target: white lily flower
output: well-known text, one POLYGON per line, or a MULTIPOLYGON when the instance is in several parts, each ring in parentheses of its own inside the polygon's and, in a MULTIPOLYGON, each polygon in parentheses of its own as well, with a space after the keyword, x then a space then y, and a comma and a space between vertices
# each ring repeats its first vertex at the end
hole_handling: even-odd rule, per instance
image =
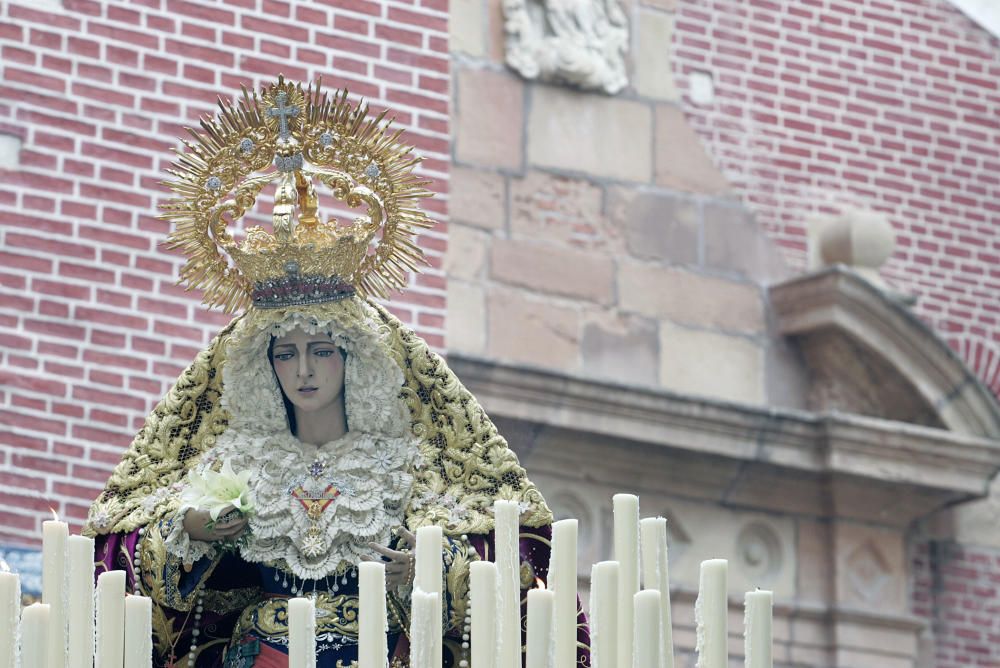
POLYGON ((248 483, 251 473, 248 469, 236 474, 227 458, 223 463, 221 471, 217 472, 208 469, 200 473, 193 469, 188 472, 188 485, 182 496, 182 510, 193 508, 208 508, 212 520, 216 521, 223 510, 231 505, 245 515, 251 515, 253 508, 249 496, 249 487, 248 483))

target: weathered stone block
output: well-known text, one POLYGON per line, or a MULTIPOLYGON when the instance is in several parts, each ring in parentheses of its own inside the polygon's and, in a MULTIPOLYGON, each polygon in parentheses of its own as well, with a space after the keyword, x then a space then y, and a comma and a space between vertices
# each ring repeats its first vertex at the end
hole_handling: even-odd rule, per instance
POLYGON ((482 70, 457 69, 457 93, 454 101, 455 119, 455 154, 457 162, 517 170, 522 167, 523 85, 519 79, 507 73, 482 70))
POLYGON ((660 326, 660 382, 663 387, 679 392, 701 396, 752 404, 763 404, 763 354, 759 345, 746 338, 686 328, 665 322, 660 326))
POLYGON ((449 7, 449 25, 450 39, 449 48, 452 53, 460 53, 474 57, 482 57, 486 53, 485 34, 485 13, 482 0, 451 0, 449 7))
POLYGON ((624 234, 628 250, 634 257, 684 264, 698 264, 699 224, 698 204, 689 198, 658 192, 615 187, 609 190, 609 212, 614 223, 624 234))
POLYGON ((476 355, 484 355, 486 348, 486 311, 484 290, 480 287, 457 280, 449 280, 447 291, 448 315, 446 319, 447 349, 453 351, 476 355))
POLYGON ((13 135, 0 133, 0 169, 16 169, 19 164, 19 155, 22 145, 22 140, 18 137, 13 135))
MULTIPOLYGON (((796 585, 796 595, 799 600, 819 604, 829 601, 832 595, 830 574, 834 568, 829 524, 802 518, 797 521, 797 559, 799 566, 796 585)), ((795 632, 796 638, 803 642, 809 643, 814 640, 807 633, 819 634, 815 642, 819 643, 826 632, 826 625, 802 620, 803 630, 795 632)))
POLYGON ((835 653, 834 665, 841 667, 868 666, 878 666, 878 668, 913 668, 914 664, 912 656, 889 656, 884 652, 887 647, 895 650, 896 646, 890 643, 889 645, 874 645, 871 652, 856 651, 849 649, 838 649, 835 653))
POLYGON ((534 86, 528 128, 528 159, 531 164, 550 167, 628 181, 649 182, 651 175, 652 114, 648 106, 637 102, 549 86, 534 86))
POLYGON ((615 244, 616 231, 608 222, 602 211, 603 191, 601 187, 589 181, 536 171, 530 171, 522 177, 510 179, 511 207, 510 229, 513 237, 521 237, 558 242, 585 249, 606 248, 615 244))
POLYGON ((457 279, 475 282, 484 278, 484 270, 492 238, 490 234, 479 230, 452 222, 449 224, 448 247, 444 266, 446 274, 449 279, 457 279))
POLYGON ((703 206, 702 218, 705 249, 705 265, 725 271, 742 274, 760 282, 772 282, 790 276, 791 272, 776 245, 752 218, 747 210, 738 203, 723 200, 707 201, 703 206))
POLYGON ((771 405, 804 410, 808 409, 809 388, 810 384, 809 371, 796 347, 788 339, 774 338, 769 341, 766 350, 765 365, 767 370, 766 389, 768 401, 771 405))
POLYGON ((488 340, 488 353, 490 357, 500 360, 562 371, 576 372, 579 364, 580 319, 577 310, 556 305, 526 293, 494 287, 490 292, 488 298, 489 335, 488 340))
POLYGON ((658 383, 659 347, 658 327, 655 323, 641 318, 616 316, 606 312, 600 312, 591 315, 584 324, 581 348, 584 373, 588 376, 625 384, 654 386, 658 383))
POLYGON ((495 239, 492 245, 491 260, 491 276, 496 280, 529 288, 536 291, 567 296, 604 304, 613 302, 615 277, 613 261, 608 257, 561 247, 550 244, 495 239))
MULTIPOLYGON (((877 661, 878 665, 894 665, 890 663, 884 664, 871 654, 878 654, 891 648, 891 653, 911 657, 915 656, 918 651, 916 635, 909 629, 888 628, 876 624, 866 623, 867 620, 845 620, 836 624, 838 647, 843 658, 845 652, 861 656, 868 654, 868 661, 861 662, 857 661, 844 662, 838 665, 875 665, 873 660, 877 661)), ((908 665, 901 662, 895 665, 908 665)), ((902 657, 896 657, 898 662, 902 657)))
POLYGON ((640 8, 636 31, 634 62, 635 66, 635 76, 634 80, 636 91, 640 96, 657 100, 676 101, 680 97, 676 87, 670 55, 674 28, 674 15, 651 9, 640 8))
POLYGON ((488 19, 489 24, 487 29, 489 44, 489 58, 493 63, 503 64, 505 60, 505 19, 503 11, 503 0, 486 0, 488 19))
POLYGON ((633 262, 622 262, 619 267, 618 300, 623 310, 694 326, 738 332, 759 333, 764 329, 764 309, 760 288, 754 285, 698 274, 683 270, 633 262))
POLYGON ((655 182, 660 185, 675 189, 703 193, 721 193, 729 190, 729 184, 706 152, 700 138, 687 122, 682 111, 676 107, 668 105, 662 105, 656 108, 655 165, 655 182))
POLYGON ((449 212, 450 220, 487 229, 500 229, 504 227, 506 216, 506 194, 505 177, 497 172, 481 170, 452 165, 450 177, 449 212))

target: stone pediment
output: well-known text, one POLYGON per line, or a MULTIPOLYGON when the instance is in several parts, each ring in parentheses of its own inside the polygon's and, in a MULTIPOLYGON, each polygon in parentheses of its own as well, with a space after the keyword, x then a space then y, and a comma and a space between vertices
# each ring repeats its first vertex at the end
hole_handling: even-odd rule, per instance
POLYGON ((904 305, 848 267, 837 265, 812 274, 801 276, 769 287, 769 294, 779 333, 792 339, 801 352, 810 374, 809 409, 818 413, 840 412, 868 416, 990 438, 1000 438, 1000 406, 993 395, 944 341, 904 305))

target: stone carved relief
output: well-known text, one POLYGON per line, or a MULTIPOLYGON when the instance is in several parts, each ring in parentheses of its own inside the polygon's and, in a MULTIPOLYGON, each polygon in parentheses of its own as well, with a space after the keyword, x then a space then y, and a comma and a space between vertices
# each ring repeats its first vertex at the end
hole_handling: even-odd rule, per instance
POLYGON ((506 38, 506 63, 527 79, 567 84, 587 90, 599 90, 609 94, 616 94, 628 84, 625 57, 629 43, 627 20, 618 0, 503 0, 506 38))
POLYGON ((873 602, 881 600, 883 596, 883 591, 889 584, 892 578, 890 568, 884 557, 870 540, 857 547, 847 559, 848 572, 847 578, 852 594, 862 601, 873 602))
POLYGON ((801 340, 798 345, 809 367, 812 382, 808 395, 808 407, 818 412, 839 411, 922 425, 940 429, 946 428, 934 407, 928 404, 912 384, 880 356, 861 344, 835 331, 821 331, 801 340))
POLYGON ((744 572, 748 579, 762 586, 770 583, 780 573, 783 566, 783 558, 781 540, 772 527, 760 522, 751 522, 740 531, 737 540, 736 556, 738 560, 736 566, 744 572))

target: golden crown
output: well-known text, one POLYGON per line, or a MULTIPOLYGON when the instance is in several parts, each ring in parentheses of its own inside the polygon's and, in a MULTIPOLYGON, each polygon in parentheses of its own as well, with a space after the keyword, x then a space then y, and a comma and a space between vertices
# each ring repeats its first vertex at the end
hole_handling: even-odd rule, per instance
POLYGON ((319 83, 306 89, 279 76, 278 82, 250 94, 246 88, 237 104, 219 99, 220 114, 201 120, 201 132, 188 128, 193 137, 169 171, 177 180, 164 183, 177 195, 164 204, 161 217, 175 224, 166 246, 180 250, 189 258, 181 271, 181 282, 204 291, 204 303, 232 312, 253 305, 261 309, 334 300, 356 293, 384 298, 407 283, 407 273, 427 261, 412 239, 417 230, 433 224, 418 206, 418 200, 432 195, 425 187, 428 183, 412 173, 420 158, 411 155, 412 148, 397 141, 403 131, 390 132, 391 121, 384 121, 386 112, 370 118, 367 105, 350 105, 346 89, 328 97, 319 83), (263 188, 276 183, 271 234, 258 226, 249 228, 241 244, 226 230, 251 210, 263 188), (316 185, 327 186, 334 198, 351 207, 365 206, 368 211, 347 225, 319 219, 316 185))

